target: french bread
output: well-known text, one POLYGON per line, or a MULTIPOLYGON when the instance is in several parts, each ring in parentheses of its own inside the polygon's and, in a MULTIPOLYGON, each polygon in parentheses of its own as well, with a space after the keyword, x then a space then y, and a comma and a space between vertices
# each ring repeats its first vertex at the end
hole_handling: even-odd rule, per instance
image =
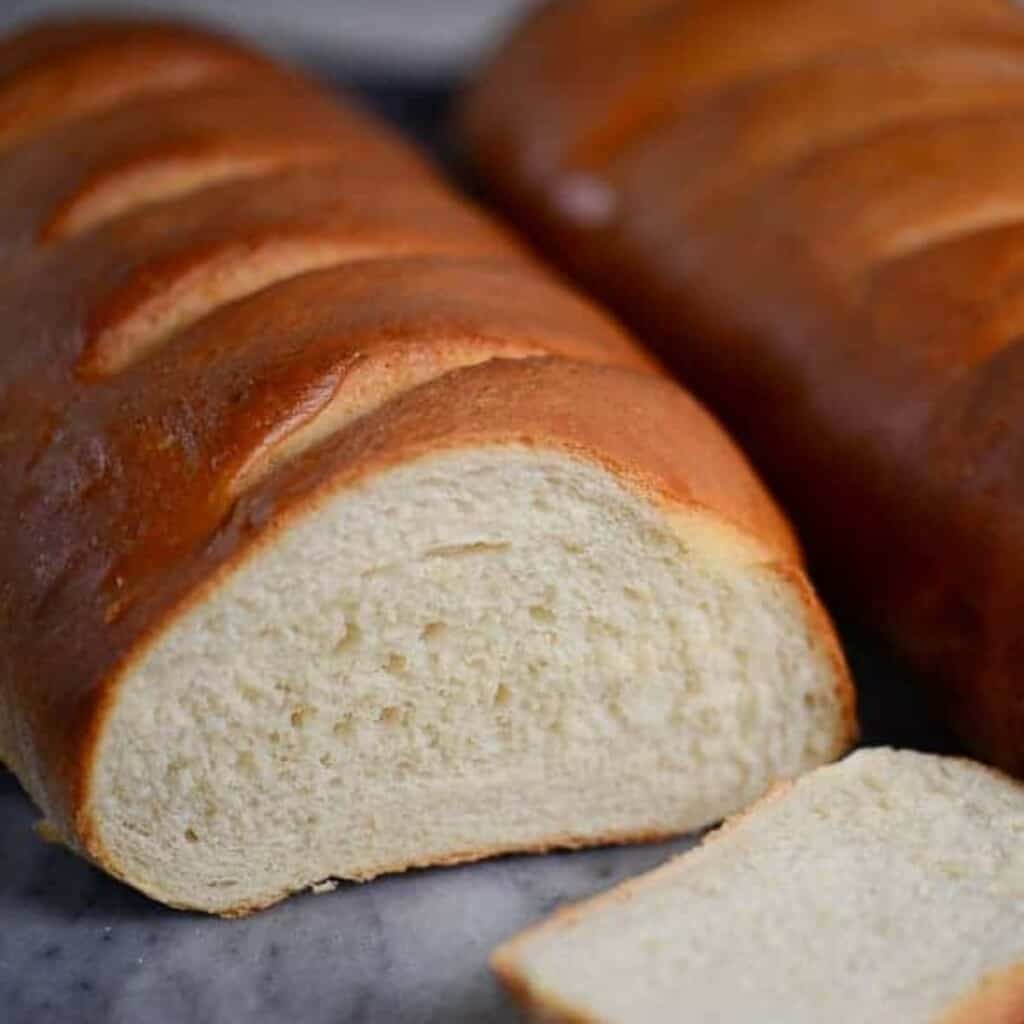
POLYGON ((500 853, 658 836, 701 826, 751 801, 771 784, 838 756, 855 732, 852 692, 833 632, 807 581, 791 530, 739 452, 707 414, 610 320, 550 277, 496 227, 446 189, 425 162, 351 107, 335 104, 291 73, 201 32, 152 23, 44 24, 0 45, 0 303, 4 316, 0 371, 0 754, 45 814, 46 830, 117 877, 170 905, 240 915, 328 878, 353 878, 500 853))
POLYGON ((701 846, 586 903, 570 907, 499 948, 492 963, 509 990, 543 1020, 611 1024, 746 1024, 757 1021, 792 1024, 830 1021, 839 1024, 1010 1024, 1024 1017, 1024 793, 1019 782, 971 761, 874 747, 783 786, 709 836, 701 846))
POLYGON ((809 554, 834 593, 883 630, 975 753, 1016 774, 1024 774, 1024 587, 1024 355, 1022 321, 1024 14, 1008 0, 653 0, 637 3, 566 0, 546 6, 499 53, 468 97, 460 123, 484 180, 549 253, 624 317, 736 433, 807 539, 809 554))

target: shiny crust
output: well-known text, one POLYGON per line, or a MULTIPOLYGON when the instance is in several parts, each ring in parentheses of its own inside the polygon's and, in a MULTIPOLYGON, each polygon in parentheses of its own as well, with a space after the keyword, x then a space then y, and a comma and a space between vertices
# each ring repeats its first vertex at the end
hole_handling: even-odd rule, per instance
POLYGON ((184 92, 195 86, 240 75, 267 66, 264 58, 213 34, 170 23, 114 22, 99 19, 38 24, 0 41, 0 151, 59 126, 76 117, 151 93, 184 92))
POLYGON ((194 87, 185 99, 175 90, 147 95, 75 119, 61 128, 61 145, 67 147, 66 159, 54 164, 53 139, 48 133, 27 140, 4 155, 0 165, 0 181, 6 194, 19 196, 18 204, 6 204, 0 212, 0 241, 5 256, 22 256, 40 243, 60 239, 71 214, 103 190, 115 191, 124 182, 148 168, 155 170, 174 162, 263 159, 265 179, 319 162, 333 161, 335 178, 341 188, 350 183, 398 184, 406 177, 428 178, 429 172, 421 159, 370 127, 370 121, 353 108, 339 105, 306 82, 284 75, 250 72, 194 87))
POLYGON ((1024 587, 1024 374, 1022 260, 1024 249, 1024 15, 1005 1, 777 0, 768 19, 752 14, 753 0, 693 0, 607 7, 596 0, 562 0, 542 9, 499 53, 465 103, 461 125, 477 165, 500 200, 553 256, 624 316, 732 428, 797 520, 826 578, 888 633, 975 753, 1017 774, 1024 774, 1024 587))
POLYGON ((23 197, 0 212, 0 292, 7 341, 0 355, 0 615, 6 640, 0 649, 0 751, 65 841, 119 875, 119 864, 100 846, 89 805, 94 748, 121 677, 178 612, 324 494, 396 463, 451 446, 510 443, 555 446, 603 463, 672 508, 704 507, 798 590, 832 659, 853 726, 852 693, 833 634, 805 579, 791 531, 741 456, 706 413, 663 378, 659 364, 589 303, 554 281, 496 226, 449 192, 423 161, 352 108, 336 108, 291 74, 206 35, 159 25, 82 23, 37 28, 0 46, 0 104, 35 81, 82 80, 90 107, 65 109, 54 96, 21 122, 21 136, 0 157, 0 194, 23 197), (119 47, 164 67, 227 52, 221 77, 182 84, 162 72, 121 92, 89 90, 105 56, 119 61, 119 47), (226 264, 244 278, 269 253, 279 260, 274 276, 211 298, 202 291, 226 264), (69 232, 67 216, 98 191, 126 201, 69 232), (203 304, 189 323, 160 319, 191 289, 203 304), (159 173, 185 153, 198 160, 167 192, 159 173), (229 162, 254 155, 268 164, 234 175, 229 162), (205 159, 228 172, 189 177, 205 159))

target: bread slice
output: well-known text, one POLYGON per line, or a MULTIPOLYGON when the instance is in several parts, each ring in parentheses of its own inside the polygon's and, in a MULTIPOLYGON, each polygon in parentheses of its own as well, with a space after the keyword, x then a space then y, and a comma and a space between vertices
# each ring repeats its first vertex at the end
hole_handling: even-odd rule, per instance
POLYGON ((881 748, 864 750, 781 788, 710 836, 700 848, 585 904, 565 910, 497 950, 492 963, 514 996, 552 1021, 617 1022, 832 1022, 1006 1024, 1024 1019, 1024 790, 1019 783, 970 761, 881 748))
POLYGON ((831 628, 808 583, 790 528, 729 438, 615 323, 553 279, 496 226, 448 191, 424 162, 380 129, 257 58, 212 60, 236 48, 153 25, 32 29, 0 50, 0 197, 0 250, 10 257, 0 284, 0 546, 0 753, 42 810, 48 832, 122 879, 170 905, 241 914, 315 883, 525 850, 661 836, 705 825, 757 798, 772 783, 840 755, 855 734, 852 690, 831 628), (151 70, 109 88, 94 78, 124 50, 151 70), (8 97, 36 97, 6 137, 2 117, 8 97), (85 76, 74 98, 42 89, 85 76))

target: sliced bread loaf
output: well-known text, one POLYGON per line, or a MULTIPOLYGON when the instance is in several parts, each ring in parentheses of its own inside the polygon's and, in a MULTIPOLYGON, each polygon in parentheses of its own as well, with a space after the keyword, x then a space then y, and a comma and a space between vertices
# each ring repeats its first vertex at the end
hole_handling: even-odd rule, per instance
POLYGON ((351 878, 505 852, 657 836, 705 825, 757 798, 772 782, 838 756, 854 734, 852 692, 832 631, 807 581, 789 527, 729 439, 614 323, 551 278, 502 232, 449 192, 413 152, 291 75, 206 36, 154 24, 37 27, 0 48, 0 250, 9 257, 0 281, 0 729, 0 754, 42 809, 52 833, 117 876, 167 903, 225 913, 243 913, 331 876, 351 878), (133 53, 133 75, 100 81, 133 53), (73 79, 76 98, 48 90, 73 79))
POLYGON ((887 749, 864 750, 781 788, 710 836, 703 846, 586 904, 563 911, 499 949, 492 960, 500 977, 520 1000, 555 1021, 658 1022, 829 1024, 1012 1024, 1024 1018, 1024 787, 973 762, 887 749))

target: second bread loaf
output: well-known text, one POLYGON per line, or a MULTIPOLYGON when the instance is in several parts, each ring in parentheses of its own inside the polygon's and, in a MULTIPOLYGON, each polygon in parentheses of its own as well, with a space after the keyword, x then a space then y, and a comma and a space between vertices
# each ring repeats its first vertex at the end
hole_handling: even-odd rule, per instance
POLYGON ((925 681, 951 724, 980 756, 1024 776, 1024 349, 1022 331, 1024 14, 1011 0, 632 0, 561 0, 545 7, 500 52, 466 107, 465 128, 478 164, 497 194, 559 260, 625 316, 735 432, 799 525, 824 576, 889 636, 925 681))

